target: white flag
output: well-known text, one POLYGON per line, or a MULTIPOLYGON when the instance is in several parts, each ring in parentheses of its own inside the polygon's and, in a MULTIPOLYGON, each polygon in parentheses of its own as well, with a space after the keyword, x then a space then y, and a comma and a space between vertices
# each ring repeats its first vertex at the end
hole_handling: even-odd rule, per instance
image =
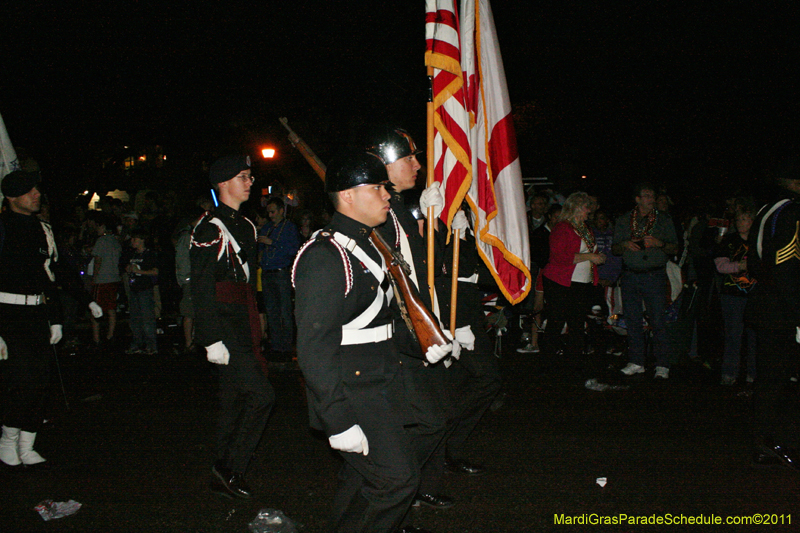
POLYGON ((470 130, 470 145, 472 149, 472 179, 467 198, 476 215, 475 226, 479 252, 507 299, 512 303, 520 302, 531 289, 530 259, 527 221, 521 171, 503 65, 489 0, 462 0, 460 16, 461 65, 467 90, 467 100, 474 117, 474 123, 470 130))
MULTIPOLYGON (((7 174, 21 168, 15 151, 10 141, 2 116, 0 114, 0 184, 7 174)), ((0 204, 4 197, 0 191, 0 204)))

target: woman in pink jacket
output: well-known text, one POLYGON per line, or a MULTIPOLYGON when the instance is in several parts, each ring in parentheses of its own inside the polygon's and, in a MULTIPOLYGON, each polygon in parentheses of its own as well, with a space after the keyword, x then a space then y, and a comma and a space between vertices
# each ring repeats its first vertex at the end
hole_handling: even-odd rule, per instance
POLYGON ((564 354, 567 362, 578 367, 583 350, 583 339, 584 323, 591 306, 592 286, 598 284, 598 275, 596 266, 605 263, 605 255, 596 252, 596 243, 592 232, 586 223, 590 213, 590 197, 585 192, 576 192, 569 196, 563 206, 560 218, 550 234, 550 253, 549 262, 543 270, 544 293, 550 314, 548 331, 555 335, 561 332, 564 322, 568 327, 567 340, 564 354))

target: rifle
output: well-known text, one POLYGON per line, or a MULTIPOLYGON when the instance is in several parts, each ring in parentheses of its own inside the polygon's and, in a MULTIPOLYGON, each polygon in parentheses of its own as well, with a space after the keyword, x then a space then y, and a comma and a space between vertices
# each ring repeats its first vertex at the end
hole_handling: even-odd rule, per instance
MULTIPOLYGON (((437 320, 420 299, 418 291, 407 275, 408 266, 398 252, 392 251, 388 245, 374 229, 370 235, 370 240, 384 258, 397 296, 401 314, 409 330, 419 343, 423 357, 431 346, 447 344, 451 342, 443 333, 437 320)), ((290 133, 289 139, 293 146, 298 149, 324 182, 325 178, 326 167, 305 142, 288 126, 288 121, 284 116, 278 119, 290 133)))
POLYGON ((434 345, 441 345, 450 343, 440 328, 438 320, 432 314, 421 300, 416 287, 407 274, 408 266, 398 252, 391 250, 385 241, 377 231, 373 230, 369 238, 384 258, 393 284, 398 295, 398 303, 404 320, 410 331, 419 344, 422 353, 426 354, 429 348, 434 345))
POLYGON ((284 127, 289 131, 289 139, 292 144, 304 157, 324 182, 325 177, 326 167, 311 149, 291 128, 286 117, 280 117, 279 120, 284 127))

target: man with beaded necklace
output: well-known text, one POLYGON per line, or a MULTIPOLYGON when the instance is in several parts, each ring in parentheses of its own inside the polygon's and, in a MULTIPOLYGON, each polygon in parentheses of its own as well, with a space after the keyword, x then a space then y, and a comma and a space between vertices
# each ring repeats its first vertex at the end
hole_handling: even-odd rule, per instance
POLYGON ((665 315, 667 282, 666 267, 669 257, 679 251, 674 226, 669 217, 659 213, 655 208, 655 189, 650 183, 640 183, 634 189, 636 206, 632 211, 621 216, 616 220, 612 249, 612 253, 623 256, 623 269, 621 280, 622 301, 628 332, 628 349, 629 363, 622 369, 622 373, 628 376, 645 373, 645 334, 643 326, 643 314, 646 307, 648 314, 648 321, 653 333, 654 354, 656 359, 655 379, 665 379, 669 378, 668 344, 665 315))

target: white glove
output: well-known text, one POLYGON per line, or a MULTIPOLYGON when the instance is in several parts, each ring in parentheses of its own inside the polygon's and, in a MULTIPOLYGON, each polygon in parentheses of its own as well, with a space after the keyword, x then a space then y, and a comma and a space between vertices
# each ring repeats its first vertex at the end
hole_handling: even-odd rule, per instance
MULTIPOLYGON (((449 344, 437 345, 433 345, 429 347, 425 355, 428 362, 432 364, 435 364, 453 351, 453 343, 447 343, 449 344)), ((445 332, 446 336, 449 332, 445 332)))
POLYGON ((470 351, 474 350, 475 340, 475 336, 472 331, 470 325, 455 329, 455 340, 463 347, 470 351))
POLYGON ((331 447, 336 450, 353 453, 362 453, 365 457, 369 452, 368 441, 366 436, 357 423, 344 432, 329 437, 329 442, 331 447))
POLYGON ((219 341, 206 347, 208 361, 215 364, 228 365, 230 355, 229 351, 222 341, 219 341))
POLYGON ((463 211, 458 211, 454 216, 452 220, 451 225, 452 230, 460 230, 463 236, 469 228, 468 221, 466 215, 463 211))
POLYGON ((2 337, 0 337, 0 360, 4 360, 8 359, 8 349, 6 344, 2 337))
POLYGON ((420 198, 420 208, 424 216, 428 217, 428 207, 434 207, 434 218, 438 218, 442 211, 444 206, 444 196, 439 182, 434 181, 431 185, 422 191, 420 198))
POLYGON ((447 338, 451 341, 452 349, 450 356, 453 359, 459 360, 460 356, 461 346, 457 339, 454 340, 453 336, 449 329, 443 329, 443 332, 447 338))
POLYGON ((62 325, 57 324, 50 326, 50 344, 52 345, 57 344, 61 340, 63 336, 62 325))
POLYGON ((95 302, 93 301, 89 303, 89 308, 92 315, 95 319, 102 318, 103 314, 102 308, 95 302))

